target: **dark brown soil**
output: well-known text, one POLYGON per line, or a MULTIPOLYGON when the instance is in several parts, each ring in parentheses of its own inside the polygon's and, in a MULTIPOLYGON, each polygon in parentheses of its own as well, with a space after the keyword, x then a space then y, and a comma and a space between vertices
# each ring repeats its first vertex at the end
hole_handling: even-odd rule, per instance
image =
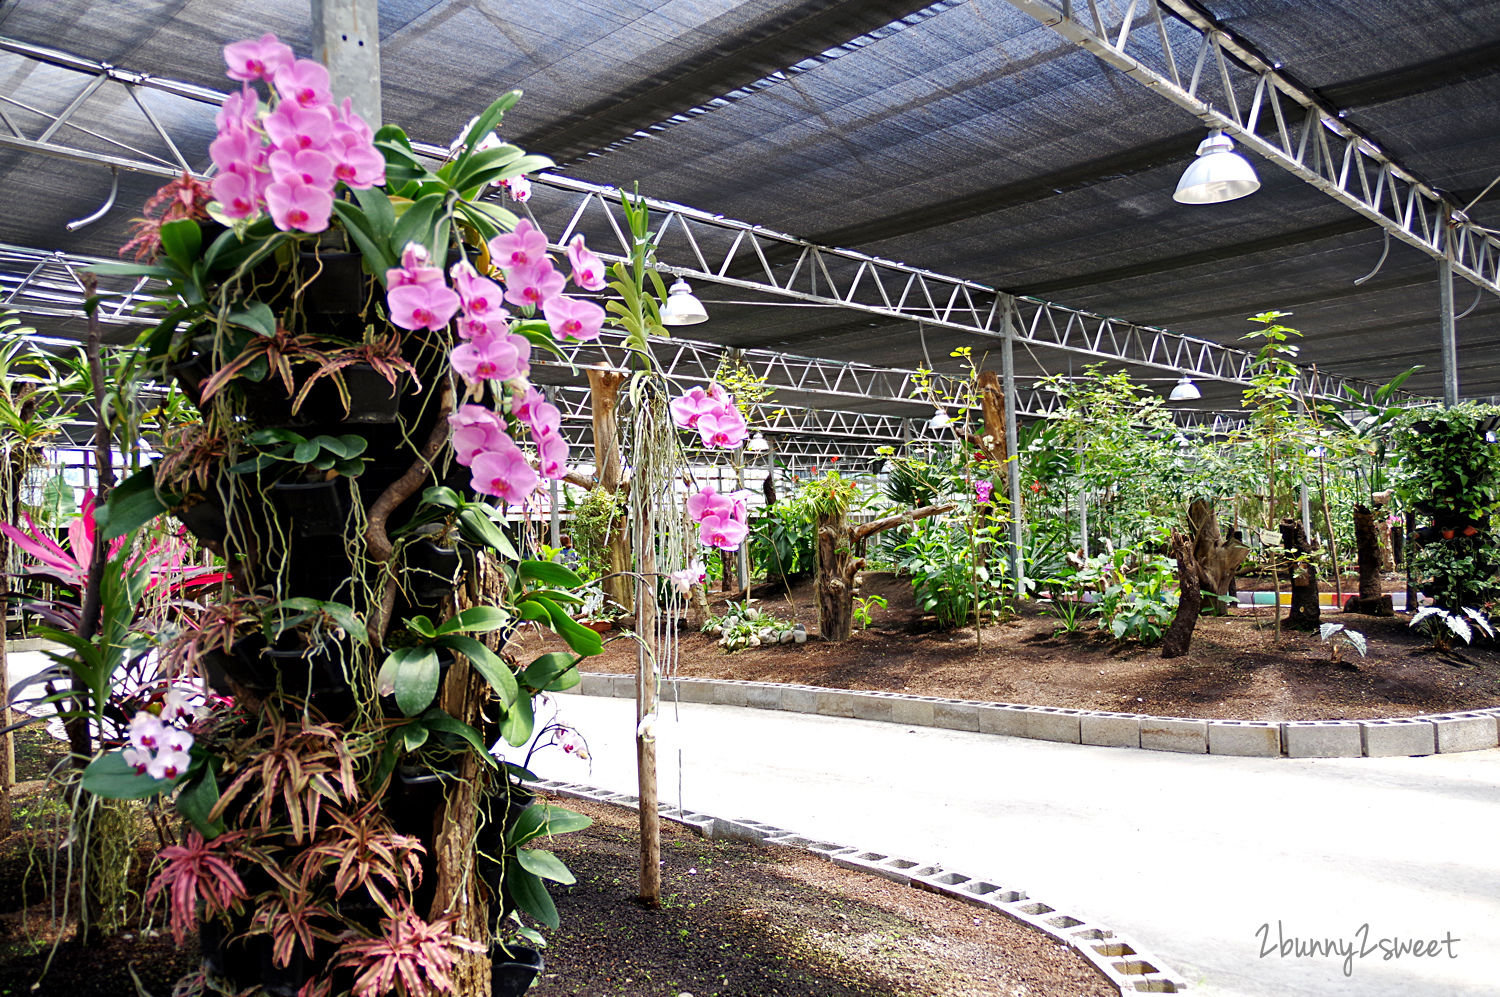
MULTIPOLYGON (((1200 620, 1189 656, 1163 661, 1158 649, 1118 644, 1089 620, 1078 633, 1053 635, 1058 621, 1029 607, 1016 619, 985 626, 978 639, 973 628, 941 632, 916 609, 908 583, 888 573, 866 572, 861 592, 885 597, 889 606, 872 610, 872 626, 840 644, 821 643, 816 636, 816 611, 810 581, 794 585, 789 599, 784 588, 765 586, 752 590, 758 606, 775 615, 804 623, 812 636, 806 643, 753 648, 727 653, 705 634, 684 632, 676 670, 683 676, 779 682, 1035 705, 1178 716, 1271 721, 1376 718, 1489 707, 1500 704, 1500 651, 1493 642, 1438 656, 1424 635, 1408 629, 1406 617, 1376 618, 1325 612, 1325 621, 1342 623, 1368 638, 1368 657, 1345 649, 1343 665, 1330 663, 1330 648, 1317 634, 1286 629, 1276 636, 1269 607, 1200 620)), ((636 669, 634 643, 618 639, 585 665, 589 670, 627 672, 636 669)), ((522 657, 550 644, 533 634, 521 649, 522 657)))
MULTIPOLYGON (((560 801, 596 819, 593 828, 555 839, 552 846, 579 878, 576 886, 554 889, 563 928, 550 934, 545 974, 530 993, 536 997, 778 997, 865 997, 898 993, 924 997, 1101 997, 1115 993, 1076 952, 997 913, 845 870, 801 851, 706 841, 670 824, 663 827, 663 908, 649 911, 634 901, 638 860, 636 816, 630 811, 576 801, 560 801)), ((167 997, 178 979, 198 968, 196 937, 179 950, 165 933, 135 928, 83 948, 66 936, 44 977, 43 969, 53 936, 42 880, 32 866, 45 855, 58 805, 43 794, 39 783, 27 783, 16 793, 16 829, 0 839, 0 995, 38 994, 71 997, 126 997, 137 994, 132 968, 145 994, 167 997)))
POLYGON ((566 799, 561 803, 595 818, 594 827, 553 840, 553 847, 579 879, 577 887, 554 890, 563 925, 550 941, 544 975, 530 997, 679 997, 855 997, 900 994, 916 997, 1088 997, 1115 993, 1078 954, 1044 935, 987 910, 846 870, 801 851, 703 840, 669 824, 663 828, 663 908, 652 912, 635 903, 639 856, 635 813, 566 799))

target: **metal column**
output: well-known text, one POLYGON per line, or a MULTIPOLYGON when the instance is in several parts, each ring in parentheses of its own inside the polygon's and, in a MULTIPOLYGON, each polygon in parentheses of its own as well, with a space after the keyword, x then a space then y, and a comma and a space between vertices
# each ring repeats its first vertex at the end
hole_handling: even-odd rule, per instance
POLYGON ((1017 423, 1017 399, 1013 347, 1016 332, 1014 298, 1004 293, 1000 298, 1003 307, 1002 346, 1002 384, 1007 412, 1005 424, 1006 450, 1009 457, 1007 464, 1007 481, 1010 504, 1010 550, 1011 570, 1017 599, 1024 597, 1025 566, 1022 554, 1022 507, 1019 465, 1017 423))
POLYGON ((1457 361, 1456 325, 1453 291, 1453 232, 1450 215, 1445 208, 1442 235, 1445 255, 1438 263, 1441 324, 1440 338, 1443 372, 1443 391, 1444 405, 1448 407, 1456 406, 1459 402, 1459 387, 1457 361))
POLYGON ((333 94, 340 98, 350 96, 354 110, 374 129, 381 126, 381 76, 379 51, 378 0, 311 0, 313 55, 329 69, 333 94))

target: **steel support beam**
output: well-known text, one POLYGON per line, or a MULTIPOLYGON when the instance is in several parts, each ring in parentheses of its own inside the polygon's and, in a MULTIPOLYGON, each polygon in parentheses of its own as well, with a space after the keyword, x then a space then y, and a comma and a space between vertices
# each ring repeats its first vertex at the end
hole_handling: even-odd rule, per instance
MULTIPOLYGON (((999 291, 980 283, 951 277, 848 250, 827 248, 794 236, 682 206, 647 199, 656 223, 656 255, 671 273, 763 294, 777 300, 828 306, 923 323, 927 326, 1000 341, 999 291)), ((1247 382, 1254 355, 1219 343, 1113 319, 1034 298, 1017 297, 1014 340, 1033 350, 1048 350, 1243 385, 1247 382)), ((582 229, 599 250, 606 234, 618 241, 618 251, 599 255, 617 259, 629 250, 618 190, 545 173, 534 178, 532 207, 538 212, 571 219, 555 235, 558 247, 582 229)), ((97 77, 128 87, 148 86, 216 107, 224 98, 223 93, 125 71, 36 46, 0 39, 0 52, 79 73, 80 93, 97 77)), ((181 169, 172 160, 116 143, 126 154, 105 156, 65 141, 65 130, 50 128, 46 140, 0 128, 0 146, 173 177, 181 169)), ((1322 372, 1316 383, 1323 397, 1341 399, 1343 385, 1368 399, 1379 385, 1322 372)), ((1376 203, 1393 194, 1403 174, 1392 172, 1378 187, 1376 203)), ((446 156, 446 148, 418 144, 418 151, 439 158, 446 156)), ((1467 239, 1461 242, 1468 254, 1494 240, 1467 239)), ((1304 391, 1315 388, 1311 370, 1304 369, 1304 391)), ((1400 398, 1421 400, 1404 392, 1400 398)))
POLYGON ((1023 530, 1024 508, 1022 504, 1016 419, 1017 393, 1015 380, 1013 344, 1016 338, 1015 303, 1013 298, 1007 296, 1003 299, 1002 384, 1006 407, 1005 442, 1008 456, 1006 477, 1010 509, 1009 537, 1010 547, 1009 554, 1012 577, 1018 600, 1025 595, 1025 567, 1023 553, 1023 530))
POLYGON ((1399 164, 1314 95, 1289 80, 1287 76, 1185 0, 1130 0, 1120 15, 1107 21, 1095 0, 1077 4, 1064 0, 1007 0, 1017 9, 1213 127, 1410 245, 1440 261, 1451 250, 1453 273, 1492 293, 1500 294, 1500 241, 1456 214, 1451 243, 1444 239, 1443 221, 1453 207, 1442 195, 1399 164), (1161 8, 1173 15, 1170 31, 1161 8))

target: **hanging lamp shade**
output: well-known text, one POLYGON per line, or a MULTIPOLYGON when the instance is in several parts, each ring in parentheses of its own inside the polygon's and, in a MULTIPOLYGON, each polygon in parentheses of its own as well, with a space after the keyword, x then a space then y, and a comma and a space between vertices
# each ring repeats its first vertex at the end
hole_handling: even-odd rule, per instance
POLYGON ((938 406, 928 423, 929 428, 936 430, 944 428, 952 424, 952 419, 942 407, 938 406))
POLYGON ((692 294, 690 285, 680 277, 669 289, 668 296, 660 311, 660 319, 664 326, 686 326, 700 324, 707 321, 709 317, 704 306, 698 298, 692 294))
POLYGON ((763 453, 769 451, 770 447, 769 443, 762 433, 757 432, 752 436, 747 445, 747 450, 754 453, 763 453))
POLYGON ((1196 159, 1188 167, 1180 179, 1173 197, 1175 201, 1187 204, 1206 204, 1223 202, 1243 197, 1255 192, 1260 185, 1252 165, 1242 156, 1234 152, 1234 142, 1216 129, 1198 146, 1196 159))
POLYGON ((1187 375, 1183 375, 1172 389, 1169 395, 1169 401, 1175 402, 1196 400, 1201 398, 1201 391, 1187 375))

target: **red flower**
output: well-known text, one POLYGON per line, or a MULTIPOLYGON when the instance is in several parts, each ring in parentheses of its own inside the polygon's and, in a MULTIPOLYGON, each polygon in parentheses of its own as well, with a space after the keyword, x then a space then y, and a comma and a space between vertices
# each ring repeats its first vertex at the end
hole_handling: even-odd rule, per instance
POLYGON ((830 463, 838 462, 841 458, 836 455, 829 457, 830 463))
POLYGON ((1032 493, 1039 493, 1042 489, 1041 483, 1038 481, 1033 481, 1030 486, 1032 493))

